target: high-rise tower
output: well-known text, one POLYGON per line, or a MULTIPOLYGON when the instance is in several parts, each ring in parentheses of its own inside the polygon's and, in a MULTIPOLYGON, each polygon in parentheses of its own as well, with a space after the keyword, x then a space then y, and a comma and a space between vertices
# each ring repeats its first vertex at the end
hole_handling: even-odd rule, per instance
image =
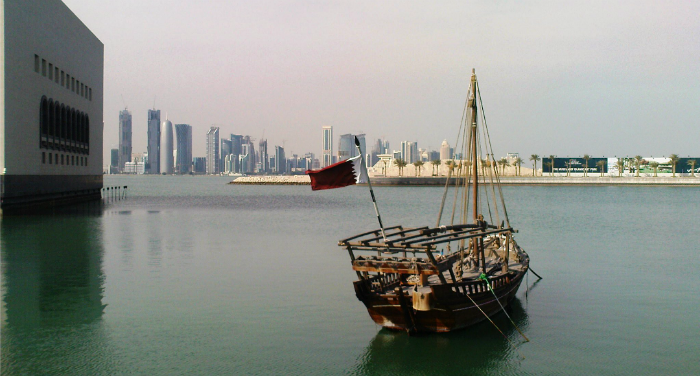
POLYGON ((212 126, 207 133, 206 160, 206 174, 212 175, 219 174, 219 168, 220 164, 219 159, 219 127, 212 126))
POLYGON ((151 174, 160 174, 160 140, 161 136, 160 131, 160 110, 153 109, 148 111, 148 141, 147 145, 148 161, 145 168, 145 172, 151 174))
POLYGON ((175 124, 175 141, 176 149, 175 156, 176 154, 175 163, 175 173, 182 174, 187 174, 191 172, 192 158, 192 127, 187 124, 175 124))
POLYGON ((160 158, 160 172, 163 174, 173 174, 173 165, 174 167, 173 158, 174 160, 173 151, 174 147, 173 144, 173 129, 172 122, 166 119, 166 120, 162 122, 161 131, 160 158))
POLYGON ((118 164, 119 172, 124 172, 124 167, 126 162, 131 162, 132 146, 132 115, 126 108, 119 113, 119 141, 118 164))
POLYGON ((323 136, 322 167, 330 166, 333 162, 333 150, 332 146, 333 140, 333 130, 332 126, 323 126, 322 128, 323 132, 323 136))

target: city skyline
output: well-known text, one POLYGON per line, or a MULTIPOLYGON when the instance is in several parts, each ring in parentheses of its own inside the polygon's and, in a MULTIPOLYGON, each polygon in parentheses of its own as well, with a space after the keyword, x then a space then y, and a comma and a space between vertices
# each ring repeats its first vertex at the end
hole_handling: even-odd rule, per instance
MULTIPOLYGON (((497 141, 499 155, 514 151, 524 155, 546 151, 553 154, 695 154, 700 95, 700 73, 695 68, 700 52, 699 3, 683 1, 664 2, 508 3, 446 3, 438 7, 431 3, 359 2, 316 3, 296 1, 224 2, 176 2, 167 7, 155 1, 134 5, 125 0, 106 3, 83 0, 65 0, 67 4, 105 44, 105 114, 115 114, 126 105, 133 111, 133 135, 146 133, 146 109, 155 107, 169 112, 171 119, 193 125, 193 134, 202 134, 211 126, 260 138, 265 130, 270 144, 287 144, 286 151, 301 152, 308 150, 319 155, 317 128, 331 124, 337 134, 360 133, 392 140, 417 140, 421 145, 437 148, 445 137, 452 143, 461 116, 471 68, 476 68, 492 138, 497 141)), ((116 116, 105 116, 105 155, 118 144, 116 116)), ((144 139, 134 137, 134 150, 145 150, 144 139)), ((195 141, 193 155, 204 155, 203 145, 195 141)))

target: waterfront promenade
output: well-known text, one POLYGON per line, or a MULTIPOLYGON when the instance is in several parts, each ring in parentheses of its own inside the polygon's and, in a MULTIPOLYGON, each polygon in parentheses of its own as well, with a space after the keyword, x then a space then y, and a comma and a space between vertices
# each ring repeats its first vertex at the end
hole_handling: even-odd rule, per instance
MULTIPOLYGON (((700 177, 684 176, 670 177, 672 176, 646 177, 642 176, 638 177, 628 176, 618 177, 604 176, 574 177, 556 176, 524 176, 518 177, 508 176, 500 178, 501 184, 508 185, 625 185, 642 185, 651 186, 655 185, 666 186, 700 186, 700 177)), ((247 176, 235 178, 230 184, 251 185, 306 185, 311 184, 308 175, 294 175, 290 176, 281 175, 277 176, 247 176)), ((371 177, 373 185, 380 186, 437 186, 444 185, 447 178, 443 176, 433 177, 383 177, 371 177)))

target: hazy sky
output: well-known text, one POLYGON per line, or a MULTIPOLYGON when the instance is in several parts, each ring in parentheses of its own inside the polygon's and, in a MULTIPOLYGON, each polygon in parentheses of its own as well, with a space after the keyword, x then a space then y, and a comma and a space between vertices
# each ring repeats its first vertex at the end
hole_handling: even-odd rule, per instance
POLYGON ((268 138, 269 147, 284 144, 288 153, 321 152, 321 125, 333 125, 335 140, 340 134, 364 132, 370 140, 385 136, 396 150, 402 140, 418 141, 419 147, 437 149, 444 138, 454 144, 472 69, 476 67, 487 119, 498 158, 508 152, 561 156, 596 155, 700 155, 700 1, 453 1, 429 2, 407 1, 235 1, 63 0, 105 45, 104 117, 105 163, 109 163, 108 150, 118 145, 118 113, 126 104, 133 115, 134 152, 146 151, 146 110, 155 106, 174 123, 192 124, 194 156, 205 156, 205 131, 212 125, 220 126, 222 135, 234 133, 268 138))

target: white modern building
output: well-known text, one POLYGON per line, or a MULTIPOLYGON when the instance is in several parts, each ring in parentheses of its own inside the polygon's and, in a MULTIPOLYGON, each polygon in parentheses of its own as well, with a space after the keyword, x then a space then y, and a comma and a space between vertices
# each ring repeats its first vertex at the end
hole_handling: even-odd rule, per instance
POLYGON ((326 167, 333 164, 333 150, 332 146, 333 142, 333 130, 332 126, 322 126, 323 134, 323 139, 322 162, 322 167, 326 167))
POLYGON ((58 0, 5 0, 0 3, 2 26, 0 30, 0 49, 3 73, 0 78, 0 209, 5 210, 37 204, 99 199, 103 181, 103 83, 104 45, 65 4, 58 0))
POLYGON ((212 126, 207 133, 206 160, 206 173, 210 175, 215 175, 220 173, 219 169, 220 165, 219 158, 219 127, 212 126))
POLYGON ((166 120, 162 122, 161 131, 160 160, 160 170, 161 174, 173 174, 174 170, 174 150, 173 129, 172 122, 166 119, 166 120))

